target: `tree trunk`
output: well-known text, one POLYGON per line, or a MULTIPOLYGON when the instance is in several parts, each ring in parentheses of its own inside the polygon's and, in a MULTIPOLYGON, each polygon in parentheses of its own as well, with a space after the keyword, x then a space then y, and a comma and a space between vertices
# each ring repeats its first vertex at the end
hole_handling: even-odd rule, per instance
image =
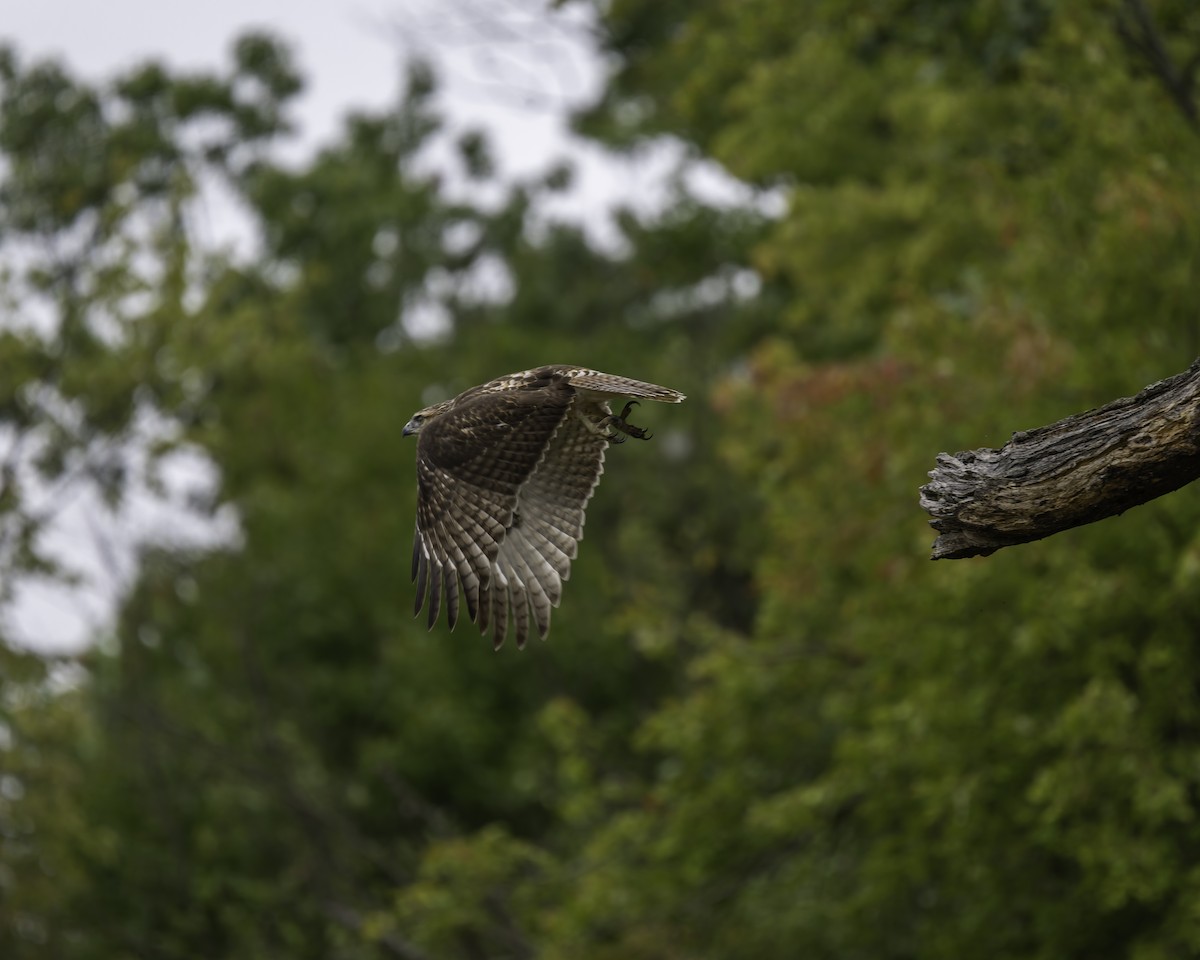
POLYGON ((939 532, 932 549, 932 559, 953 559, 988 555, 1003 547, 1041 539, 1061 531, 1112 516, 1174 490, 1200 477, 1200 358, 1185 372, 1147 387, 1133 398, 1125 398, 1037 429, 1019 432, 1001 449, 980 449, 939 455, 929 483, 920 489, 920 506, 932 516, 930 524, 939 532))

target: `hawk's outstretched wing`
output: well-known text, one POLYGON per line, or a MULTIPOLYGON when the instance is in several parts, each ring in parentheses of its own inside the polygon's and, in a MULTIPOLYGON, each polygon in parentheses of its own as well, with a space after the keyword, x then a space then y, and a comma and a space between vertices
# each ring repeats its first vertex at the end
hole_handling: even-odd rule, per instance
POLYGON ((588 427, 584 419, 567 415, 550 441, 543 458, 518 493, 517 509, 493 565, 498 574, 482 594, 486 600, 480 607, 479 625, 482 632, 492 623, 497 648, 505 639, 507 618, 506 597, 511 603, 517 646, 523 648, 528 632, 528 610, 531 606, 539 636, 545 638, 549 629, 551 608, 560 604, 562 583, 569 578, 571 560, 575 559, 583 532, 586 505, 599 481, 608 440, 588 427))
POLYGON ((428 591, 430 627, 437 621, 444 592, 451 628, 457 623, 460 581, 472 621, 479 619, 481 595, 492 604, 493 566, 517 514, 518 493, 534 471, 573 400, 573 391, 564 385, 560 389, 535 393, 528 391, 483 394, 446 412, 422 431, 418 444, 418 505, 412 569, 417 582, 416 612, 420 611, 428 591))
POLYGON ((607 396, 632 396, 674 402, 684 398, 674 390, 586 369, 559 366, 540 368, 492 381, 416 415, 404 432, 418 432, 418 502, 413 554, 413 577, 417 584, 415 612, 419 613, 428 597, 430 628, 435 624, 444 599, 451 628, 457 623, 461 589, 471 619, 486 633, 490 625, 497 649, 506 639, 510 607, 517 646, 524 647, 532 623, 544 638, 583 533, 585 509, 602 473, 606 446, 615 436, 605 426, 639 437, 645 433, 611 414, 607 396))

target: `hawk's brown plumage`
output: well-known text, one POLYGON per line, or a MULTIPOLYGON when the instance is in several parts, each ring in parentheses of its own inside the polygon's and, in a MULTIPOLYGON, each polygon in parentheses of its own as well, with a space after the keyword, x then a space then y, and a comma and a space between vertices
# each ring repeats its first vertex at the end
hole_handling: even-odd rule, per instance
POLYGON ((645 439, 650 435, 624 421, 632 402, 616 417, 609 406, 612 397, 681 402, 684 394, 661 386, 568 365, 549 365, 499 378, 416 413, 403 430, 405 435, 417 434, 418 499, 412 575, 417 584, 415 612, 419 613, 428 595, 430 628, 436 623, 444 597, 450 628, 457 622, 461 590, 470 617, 485 634, 491 626, 496 649, 505 641, 511 608, 516 644, 523 648, 532 624, 544 639, 549 629, 551 608, 557 606, 582 534, 586 505, 600 477, 607 445, 628 435, 645 439))

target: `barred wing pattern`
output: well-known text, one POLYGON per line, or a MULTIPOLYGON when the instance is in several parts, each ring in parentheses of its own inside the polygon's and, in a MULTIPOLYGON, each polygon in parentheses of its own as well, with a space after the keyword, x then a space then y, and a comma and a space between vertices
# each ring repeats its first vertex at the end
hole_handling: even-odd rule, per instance
POLYGON ((493 623, 494 645, 498 649, 505 639, 507 619, 506 596, 511 604, 517 647, 523 647, 528 633, 528 609, 531 605, 539 636, 544 639, 549 631, 551 608, 559 605, 563 580, 567 580, 583 534, 585 508, 602 474, 607 439, 589 429, 582 419, 568 415, 554 435, 543 459, 518 494, 518 507, 495 560, 493 579, 482 595, 491 601, 481 604, 479 622, 481 632, 493 623))
POLYGON ((518 649, 524 646, 532 628, 543 638, 548 634, 552 607, 557 607, 583 532, 586 506, 602 474, 606 447, 617 431, 643 438, 645 432, 612 415, 608 399, 619 395, 679 403, 683 395, 667 388, 583 368, 562 365, 543 367, 500 378, 415 414, 404 433, 418 432, 418 503, 412 570, 417 586, 415 612, 419 613, 428 599, 428 624, 435 625, 444 601, 451 629, 459 617, 460 589, 470 617, 485 634, 491 626, 496 649, 508 636, 509 612, 518 649))
POLYGON ((487 599, 491 608, 495 601, 491 596, 494 564, 516 514, 520 487, 531 477, 574 398, 570 390, 564 389, 549 401, 524 392, 502 397, 486 394, 446 413, 423 430, 418 443, 418 506, 412 570, 417 583, 415 613, 419 613, 428 591, 430 628, 437 620, 444 594, 449 625, 453 628, 458 619, 460 582, 471 619, 479 619, 481 596, 487 599))

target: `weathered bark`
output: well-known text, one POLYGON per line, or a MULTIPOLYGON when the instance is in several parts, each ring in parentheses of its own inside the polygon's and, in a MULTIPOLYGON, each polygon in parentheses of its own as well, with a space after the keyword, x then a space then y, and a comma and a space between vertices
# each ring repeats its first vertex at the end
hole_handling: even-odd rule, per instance
POLYGON ((953 559, 988 555, 1003 547, 1041 539, 1064 530, 1112 516, 1174 490, 1200 477, 1200 358, 1185 372, 1147 387, 1138 394, 1033 430, 1017 432, 1002 449, 982 449, 939 455, 929 483, 920 489, 920 504, 932 517, 930 522, 939 534, 932 547, 932 559, 953 559))

